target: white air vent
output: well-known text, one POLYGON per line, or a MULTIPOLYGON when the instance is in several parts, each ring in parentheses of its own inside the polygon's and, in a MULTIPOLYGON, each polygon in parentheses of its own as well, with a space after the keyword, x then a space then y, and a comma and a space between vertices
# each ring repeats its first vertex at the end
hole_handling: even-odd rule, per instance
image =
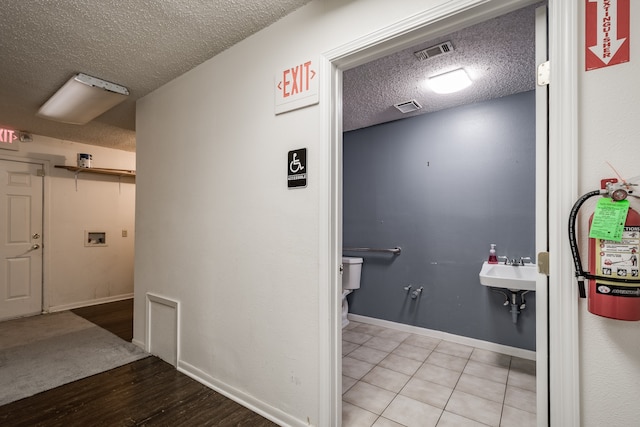
POLYGON ((442 54, 454 51, 453 44, 449 41, 447 41, 434 46, 432 46, 413 53, 419 60, 425 60, 432 57, 442 54))
POLYGON ((396 104, 394 104, 394 108, 395 107, 404 114, 418 110, 422 108, 422 106, 414 99, 412 100, 396 104))

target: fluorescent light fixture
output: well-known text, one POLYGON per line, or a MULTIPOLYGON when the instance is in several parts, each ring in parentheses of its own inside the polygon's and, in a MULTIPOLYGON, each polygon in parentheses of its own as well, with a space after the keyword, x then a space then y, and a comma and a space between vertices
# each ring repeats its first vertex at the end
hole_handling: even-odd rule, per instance
POLYGON ((65 83, 40 109, 36 115, 52 120, 72 124, 85 124, 125 100, 130 93, 125 87, 83 74, 78 73, 65 83))
POLYGON ((427 81, 428 86, 435 92, 439 94, 446 94, 459 91, 471 85, 472 81, 464 70, 461 68, 452 71, 431 77, 427 81))

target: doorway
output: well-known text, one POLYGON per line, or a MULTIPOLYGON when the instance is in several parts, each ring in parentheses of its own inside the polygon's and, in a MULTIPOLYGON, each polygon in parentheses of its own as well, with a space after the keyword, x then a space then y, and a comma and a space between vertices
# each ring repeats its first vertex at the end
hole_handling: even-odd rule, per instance
MULTIPOLYGON (((442 20, 429 16, 433 21, 426 22, 423 27, 416 29, 412 27, 411 32, 403 33, 400 29, 397 34, 406 34, 395 38, 387 39, 385 34, 378 40, 374 34, 369 40, 358 41, 362 44, 360 49, 349 46, 344 49, 330 52, 325 56, 331 63, 331 72, 333 80, 332 93, 339 94, 337 102, 341 102, 342 71, 349 69, 413 44, 418 40, 427 40, 435 34, 445 34, 456 29, 463 28, 465 22, 480 22, 513 10, 513 4, 500 11, 495 8, 491 10, 485 10, 480 6, 474 10, 477 14, 472 17, 456 15, 456 11, 442 12, 442 20), (438 20, 437 24, 429 23, 438 20)), ((538 367, 539 382, 538 387, 538 425, 546 425, 548 408, 547 399, 548 388, 547 379, 547 310, 546 301, 538 305, 540 323, 537 325, 542 334, 537 339, 541 363, 538 367)), ((341 114, 339 113, 332 117, 331 129, 333 141, 331 157, 332 165, 331 169, 336 175, 338 179, 333 180, 331 200, 336 204, 333 211, 341 220, 342 152, 341 114)), ((330 232, 336 242, 334 255, 338 265, 341 253, 342 243, 341 221, 336 221, 331 226, 330 232)), ((547 234, 546 213, 546 190, 544 196, 544 224, 536 224, 545 239, 547 234)), ((537 244, 537 251, 546 251, 546 245, 537 244)), ((539 280, 542 286, 547 287, 547 280, 545 276, 539 280)), ((546 168, 543 174, 539 170, 537 175, 544 176, 544 185, 546 189, 546 168)), ((533 2, 520 2, 521 8, 533 2)), ((542 291, 540 295, 546 300, 546 292, 542 291)), ((335 362, 337 367, 341 362, 338 358, 335 362)), ((546 166, 546 150, 543 162, 546 166)), ((547 120, 545 115, 544 121, 546 125, 547 120)), ((545 136, 546 147, 546 131, 545 136)))
POLYGON ((43 201, 44 169, 42 164, 0 159, 0 199, 4 208, 0 210, 0 257, 2 264, 0 271, 0 290, 2 294, 0 301, 0 320, 37 314, 42 311, 43 255, 42 245, 43 223, 43 201))

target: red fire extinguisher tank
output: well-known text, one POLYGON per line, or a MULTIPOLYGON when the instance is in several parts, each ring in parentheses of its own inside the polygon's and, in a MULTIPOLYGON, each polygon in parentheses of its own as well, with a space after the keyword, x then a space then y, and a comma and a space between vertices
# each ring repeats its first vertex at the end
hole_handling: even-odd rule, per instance
MULTIPOLYGON (((603 279, 589 279, 588 306, 589 312, 598 315, 614 319, 633 321, 640 320, 640 280, 638 262, 640 247, 640 214, 633 209, 629 209, 625 224, 621 242, 593 238, 589 238, 589 264, 591 273, 603 279), (607 277, 629 280, 627 282, 606 280, 607 277)), ((590 221, 594 219, 592 214, 590 221)))

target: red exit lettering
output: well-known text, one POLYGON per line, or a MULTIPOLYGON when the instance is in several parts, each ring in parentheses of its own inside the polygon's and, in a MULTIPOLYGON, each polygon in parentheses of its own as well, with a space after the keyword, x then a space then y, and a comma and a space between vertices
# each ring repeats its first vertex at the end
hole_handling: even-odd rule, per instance
POLYGON ((279 82, 278 87, 282 92, 282 96, 285 98, 310 90, 310 81, 315 77, 316 73, 311 67, 312 61, 307 61, 307 62, 283 71, 283 76, 281 81, 279 82))
POLYGON ((14 140, 18 138, 14 130, 4 129, 0 128, 0 142, 12 144, 14 140))

